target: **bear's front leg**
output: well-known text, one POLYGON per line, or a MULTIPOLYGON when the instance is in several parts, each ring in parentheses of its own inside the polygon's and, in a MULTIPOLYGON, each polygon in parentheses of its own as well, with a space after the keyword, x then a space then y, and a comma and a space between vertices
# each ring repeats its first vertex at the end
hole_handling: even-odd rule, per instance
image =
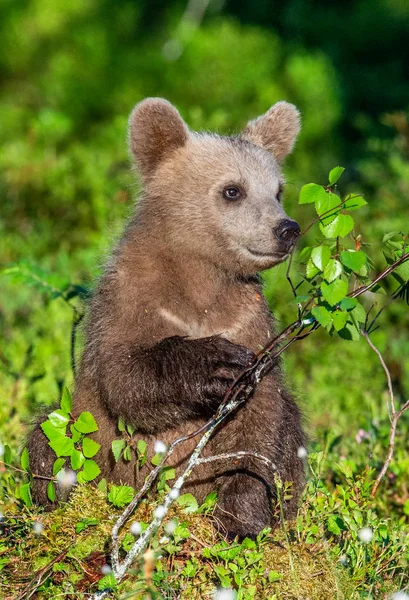
POLYGON ((254 539, 263 528, 271 526, 273 519, 273 504, 272 489, 261 476, 248 469, 241 469, 221 477, 218 483, 218 499, 214 514, 217 525, 222 534, 232 540, 238 535, 240 542, 246 537, 254 539))

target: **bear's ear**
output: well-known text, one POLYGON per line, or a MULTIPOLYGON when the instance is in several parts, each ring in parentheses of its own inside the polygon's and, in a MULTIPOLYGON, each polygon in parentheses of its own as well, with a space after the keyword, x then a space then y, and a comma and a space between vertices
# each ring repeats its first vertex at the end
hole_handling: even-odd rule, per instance
POLYGON ((164 99, 160 98, 147 98, 136 105, 131 114, 129 122, 129 146, 136 163, 144 179, 148 179, 158 165, 169 153, 185 144, 189 135, 187 126, 174 106, 164 99))
POLYGON ((300 130, 300 113, 294 105, 282 101, 273 105, 266 113, 254 120, 249 121, 241 136, 273 153, 276 159, 280 162, 290 153, 300 130))

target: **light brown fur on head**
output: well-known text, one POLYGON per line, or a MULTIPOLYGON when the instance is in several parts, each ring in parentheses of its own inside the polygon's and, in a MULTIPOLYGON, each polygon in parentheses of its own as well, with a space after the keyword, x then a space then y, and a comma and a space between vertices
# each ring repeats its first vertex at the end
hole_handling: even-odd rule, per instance
POLYGON ((137 105, 132 114, 130 122, 130 138, 133 157, 143 176, 149 204, 141 202, 140 212, 149 211, 151 226, 156 222, 162 233, 166 232, 166 243, 180 252, 198 256, 231 272, 242 274, 252 274, 281 262, 288 254, 288 248, 282 245, 274 233, 277 225, 288 218, 280 202, 283 179, 279 163, 292 147, 299 129, 299 114, 293 106, 283 102, 276 104, 263 117, 249 122, 241 136, 230 138, 211 134, 190 132, 177 111, 167 102, 160 99, 148 99, 137 105), (242 194, 240 201, 228 201, 223 196, 223 190, 230 185, 240 187, 242 194))

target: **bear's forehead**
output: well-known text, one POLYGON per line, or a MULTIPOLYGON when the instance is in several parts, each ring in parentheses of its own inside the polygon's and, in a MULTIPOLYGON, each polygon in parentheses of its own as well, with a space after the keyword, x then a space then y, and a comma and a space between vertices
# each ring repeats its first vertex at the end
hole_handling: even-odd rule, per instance
POLYGON ((212 134, 193 134, 185 148, 185 157, 196 171, 207 172, 223 175, 247 179, 254 177, 258 179, 275 180, 282 180, 281 171, 277 162, 271 154, 260 147, 238 136, 236 137, 220 136, 212 134))

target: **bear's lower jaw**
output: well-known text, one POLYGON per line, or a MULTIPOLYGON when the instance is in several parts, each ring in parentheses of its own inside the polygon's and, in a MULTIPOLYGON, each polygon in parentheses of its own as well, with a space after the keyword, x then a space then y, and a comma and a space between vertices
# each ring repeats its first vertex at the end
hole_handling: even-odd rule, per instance
POLYGON ((246 248, 247 252, 254 258, 255 258, 257 263, 263 263, 262 269, 270 268, 284 261, 288 258, 292 251, 288 251, 284 253, 265 253, 248 248, 246 248), (264 266, 265 264, 268 266, 264 266))

